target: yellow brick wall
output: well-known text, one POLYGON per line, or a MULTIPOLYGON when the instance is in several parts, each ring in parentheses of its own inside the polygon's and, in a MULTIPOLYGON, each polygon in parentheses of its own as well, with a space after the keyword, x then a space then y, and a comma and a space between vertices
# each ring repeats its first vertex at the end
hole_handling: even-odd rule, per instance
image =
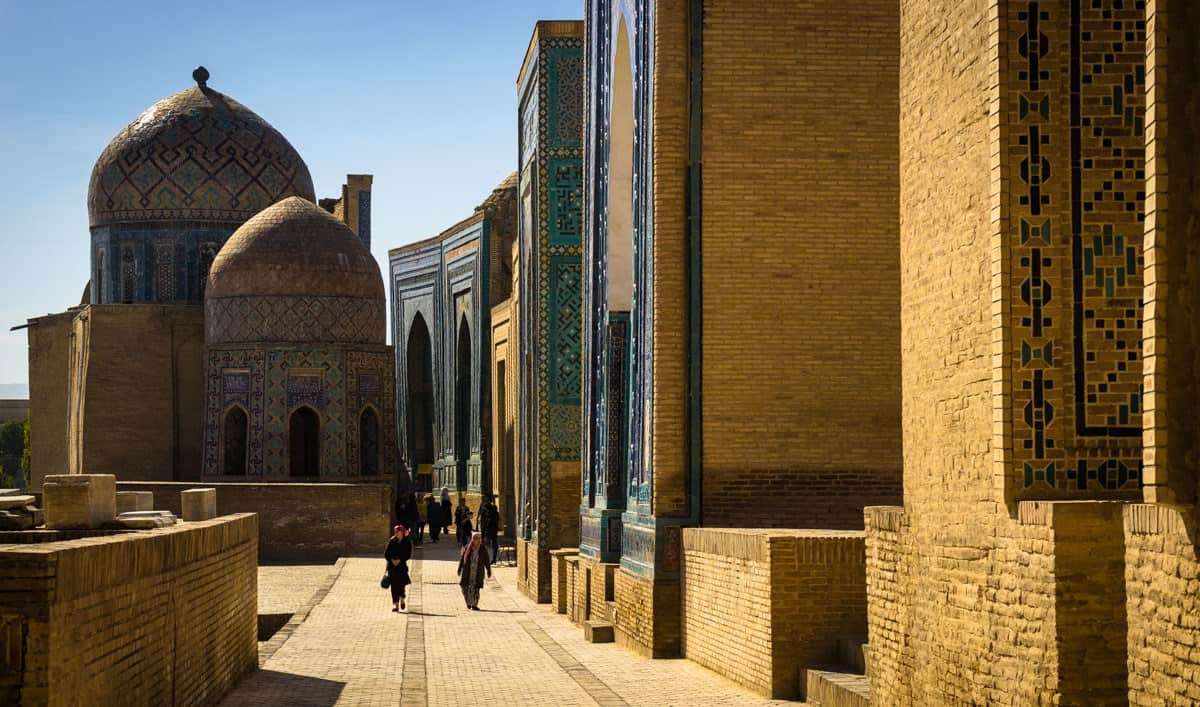
POLYGON ((900 501, 900 445, 898 123, 899 6, 895 0, 864 0, 857 3, 705 0, 703 36, 703 362, 704 524, 711 525, 758 524, 860 527, 862 506, 900 501), (831 501, 847 506, 838 519, 806 518, 807 506, 824 507, 831 501))
POLYGON ((30 417, 31 421, 30 432, 31 453, 30 472, 33 491, 40 492, 43 478, 47 475, 69 473, 68 437, 71 348, 70 335, 74 313, 66 312, 39 318, 28 329, 28 347, 30 394, 30 417))
MULTIPOLYGON (((228 516, 211 521, 181 525, 147 533, 51 543, 4 552, 5 565, 26 567, 27 584, 0 592, 0 602, 9 621, 20 621, 27 632, 24 647, 24 678, 18 703, 29 705, 76 705, 84 695, 89 704, 151 704, 216 705, 240 678, 257 668, 257 574, 254 516, 228 516)), ((11 675, 0 681, 0 698, 15 705, 11 675)))
POLYGON ((681 616, 680 607, 680 585, 678 581, 659 580, 655 581, 629 572, 623 569, 617 569, 614 576, 615 615, 613 619, 615 639, 618 645, 641 655, 660 658, 679 657, 681 616))
POLYGON ((535 601, 542 603, 548 603, 551 599, 551 568, 549 550, 524 540, 517 540, 518 558, 518 589, 535 601))
POLYGON ((93 305, 80 312, 75 320, 75 365, 71 373, 71 391, 77 402, 71 414, 72 473, 112 473, 120 480, 170 481, 199 479, 202 460, 204 397, 204 342, 203 307, 188 305, 120 305, 93 305))
MULTIPOLYGON (((233 482, 202 484, 217 489, 217 513, 257 513, 259 559, 265 562, 314 561, 333 561, 348 554, 381 555, 390 533, 393 512, 392 489, 388 484, 286 483, 254 483, 233 482)), ((198 486, 194 484, 176 483, 119 482, 118 491, 151 491, 154 495, 154 507, 181 515, 180 491, 198 486)))
POLYGON ((515 344, 511 339, 516 330, 511 324, 515 311, 512 300, 505 300, 492 309, 491 395, 492 447, 492 488, 500 514, 500 532, 505 535, 516 536, 516 470, 518 394, 518 372, 516 356, 509 353, 516 351, 515 344), (503 382, 498 374, 502 363, 505 374, 503 382), (503 389, 504 409, 500 409, 502 384, 503 389))
POLYGON ((969 0, 951 5, 931 0, 902 0, 900 112, 901 306, 905 510, 873 509, 868 517, 868 587, 872 698, 889 705, 1038 703, 1053 694, 1057 671, 1054 643, 1052 533, 1045 524, 1015 522, 1004 509, 993 456, 992 246, 998 225, 993 221, 993 92, 999 66, 995 50, 999 12, 993 0, 969 0))
POLYGON ((687 480, 686 445, 688 320, 685 306, 687 287, 687 252, 686 189, 689 134, 688 103, 688 0, 656 0, 655 4, 652 133, 653 164, 652 193, 654 244, 651 267, 654 284, 653 329, 653 378, 652 437, 630 441, 641 449, 649 449, 653 467, 653 510, 659 517, 686 513, 687 480))
POLYGON ((701 528, 684 530, 683 599, 683 655, 763 695, 785 698, 802 697, 802 669, 836 662, 839 639, 864 639, 866 632, 866 610, 864 536, 861 531, 783 530, 740 530, 701 528))
POLYGON ((1200 561, 1193 522, 1177 509, 1148 505, 1131 505, 1125 509, 1125 587, 1127 603, 1129 704, 1138 706, 1200 704, 1200 680, 1195 679, 1200 667, 1200 622, 1200 591, 1196 579, 1200 574, 1200 561))

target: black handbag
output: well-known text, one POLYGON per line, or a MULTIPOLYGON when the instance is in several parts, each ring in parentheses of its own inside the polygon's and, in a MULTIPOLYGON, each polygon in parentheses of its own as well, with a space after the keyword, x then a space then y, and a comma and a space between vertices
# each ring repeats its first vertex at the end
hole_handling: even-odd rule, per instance
POLYGON ((386 589, 390 588, 391 584, 391 578, 389 573, 386 570, 380 581, 380 586, 382 589, 386 589))

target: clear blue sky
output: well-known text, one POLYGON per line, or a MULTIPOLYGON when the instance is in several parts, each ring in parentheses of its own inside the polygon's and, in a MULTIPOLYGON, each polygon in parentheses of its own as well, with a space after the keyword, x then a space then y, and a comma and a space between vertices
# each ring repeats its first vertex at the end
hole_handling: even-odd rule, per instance
POLYGON ((154 102, 192 85, 191 70, 201 63, 212 73, 208 85, 248 106, 284 134, 308 163, 319 197, 338 196, 346 173, 374 173, 373 251, 385 270, 387 249, 433 235, 469 214, 516 165, 516 77, 536 19, 580 19, 584 0, 486 0, 343 2, 214 0, 201 4, 166 2, 0 0, 0 291, 0 384, 28 381, 25 331, 9 332, 11 325, 76 304, 88 277, 89 237, 85 196, 93 163, 114 135, 154 102))

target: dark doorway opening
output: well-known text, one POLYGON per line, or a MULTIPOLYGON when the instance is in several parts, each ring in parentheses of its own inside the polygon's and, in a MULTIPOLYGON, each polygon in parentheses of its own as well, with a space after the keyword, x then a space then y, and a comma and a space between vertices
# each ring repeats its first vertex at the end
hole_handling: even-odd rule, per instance
POLYGON ((289 472, 291 476, 302 477, 319 477, 320 439, 320 422, 317 413, 309 407, 301 407, 292 413, 289 423, 289 472))
POLYGON ((471 335, 465 314, 460 321, 456 351, 456 396, 455 419, 455 452, 458 474, 457 482, 460 489, 466 486, 467 465, 471 452, 471 394, 472 390, 471 351, 471 335))
POLYGON ((407 363, 408 404, 406 410, 406 424, 408 451, 414 488, 418 493, 432 490, 432 468, 435 453, 433 438, 433 379, 431 338, 426 324, 421 314, 416 314, 408 335, 407 363))
POLYGON ((377 475, 380 469, 379 420, 373 408, 368 407, 361 413, 359 421, 360 445, 360 470, 363 475, 377 475))
POLYGON ((226 412, 223 428, 223 475, 245 475, 247 458, 248 418, 246 412, 239 406, 235 406, 226 412))

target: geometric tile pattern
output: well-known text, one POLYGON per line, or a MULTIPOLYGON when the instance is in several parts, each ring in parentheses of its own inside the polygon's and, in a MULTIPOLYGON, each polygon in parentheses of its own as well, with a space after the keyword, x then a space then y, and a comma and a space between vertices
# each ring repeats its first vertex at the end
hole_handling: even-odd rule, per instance
POLYGON ((293 194, 315 201, 312 179, 302 159, 282 135, 245 106, 211 89, 192 87, 153 105, 114 138, 94 165, 87 197, 91 227, 109 224, 189 221, 241 223, 267 206, 293 194))
POLYGON ((386 305, 383 300, 330 296, 298 296, 250 296, 211 298, 206 301, 206 318, 207 340, 211 343, 324 341, 350 343, 379 343, 386 326, 386 305))
POLYGON ((390 473, 395 468, 394 383, 390 346, 372 346, 370 350, 350 349, 334 344, 329 347, 210 348, 207 359, 204 475, 220 475, 221 419, 230 405, 241 404, 249 416, 248 460, 247 475, 282 481, 288 477, 287 439, 291 413, 301 406, 309 406, 319 415, 321 444, 320 478, 356 477, 360 474, 359 421, 362 411, 369 405, 375 408, 379 421, 384 473, 390 473))
POLYGON ((581 400, 581 380, 582 265, 578 257, 560 255, 551 257, 549 310, 551 315, 549 350, 549 398, 552 403, 579 405, 581 400))
POLYGON ((547 160, 549 208, 549 232, 551 245, 577 246, 581 244, 582 226, 582 161, 577 158, 557 158, 547 160))
POLYGON ((539 40, 536 86, 526 106, 536 106, 537 141, 530 151, 536 155, 537 205, 532 258, 536 258, 536 280, 532 300, 521 304, 534 322, 536 380, 532 382, 537 394, 535 451, 538 499, 533 505, 536 529, 541 538, 550 537, 550 462, 580 459, 581 440, 582 272, 582 141, 583 39, 567 37, 552 37, 539 40))
POLYGON ((1020 1, 1008 4, 1008 163, 1012 177, 1008 196, 1011 304, 1012 444, 1016 474, 1030 496, 1103 496, 1105 492, 1136 490, 1141 484, 1141 342, 1144 199, 1145 25, 1143 0, 1115 4, 1071 0, 1058 3, 1020 1))

